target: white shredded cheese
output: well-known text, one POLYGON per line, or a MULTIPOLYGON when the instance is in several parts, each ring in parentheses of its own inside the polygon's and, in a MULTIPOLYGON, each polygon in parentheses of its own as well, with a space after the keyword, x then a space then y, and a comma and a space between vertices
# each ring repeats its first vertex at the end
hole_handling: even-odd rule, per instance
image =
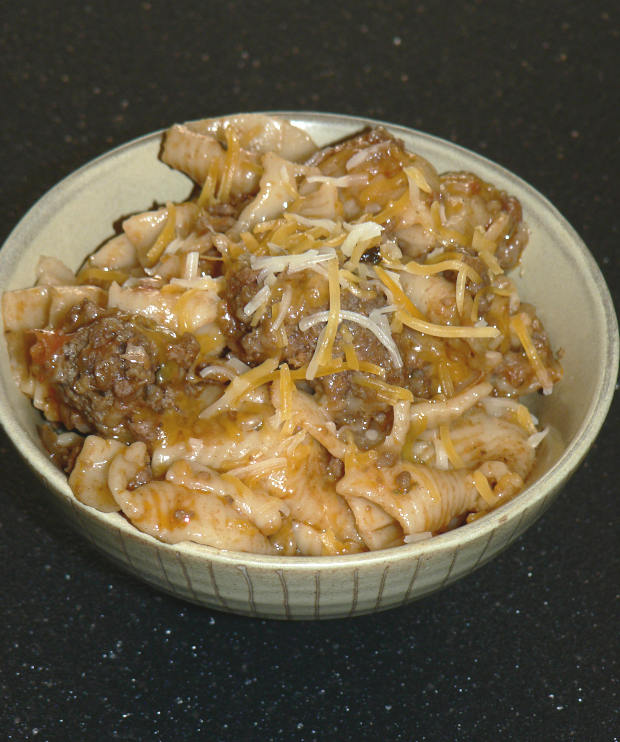
POLYGON ((436 436, 433 440, 435 451, 435 468, 442 470, 447 470, 450 468, 449 464, 449 460, 446 449, 442 441, 436 436))
POLYGON ((266 304, 270 297, 271 293, 271 289, 269 285, 264 285, 243 308, 243 314, 247 317, 252 316, 256 310, 266 304))
POLYGON ((179 248, 184 244, 185 240, 179 237, 176 237, 167 245, 162 254, 163 255, 168 255, 176 253, 179 248))
POLYGON ((347 162, 345 166, 346 170, 348 171, 356 167, 372 157, 375 154, 379 152, 381 148, 385 146, 387 142, 381 142, 370 146, 355 153, 347 162))
POLYGON ((181 278, 172 278, 170 281, 170 285, 177 286, 181 288, 191 289, 193 288, 218 291, 223 288, 225 279, 222 277, 215 279, 209 276, 197 276, 191 279, 181 278))
POLYGON ((185 260, 184 273, 183 278, 187 280, 191 280, 198 277, 199 259, 199 252, 195 251, 191 251, 186 254, 185 260))
POLYGON ((284 216, 288 219, 289 217, 301 225, 309 228, 318 227, 327 230, 330 234, 339 230, 340 228, 338 223, 333 220, 325 218, 311 218, 300 215, 301 214, 287 212, 284 216))
POLYGON ((405 544, 410 544, 429 539, 432 537, 432 532, 427 531, 415 533, 406 534, 403 539, 405 544))
POLYGON ((529 436, 527 442, 531 447, 536 448, 542 441, 547 435, 549 431, 548 426, 546 428, 529 436))
POLYGON ((250 366, 246 364, 234 355, 230 355, 227 359, 227 362, 233 369, 237 371, 239 375, 244 373, 250 370, 250 366))
POLYGON ((361 241, 368 241, 380 236, 384 226, 372 221, 368 221, 352 225, 345 224, 345 228, 350 231, 340 248, 343 254, 350 258, 357 244, 361 241))
MULTIPOLYGON (((389 354, 393 364, 397 368, 401 368, 403 364, 398 348, 392 337, 388 327, 387 331, 375 321, 368 317, 359 313, 341 309, 339 313, 339 321, 347 321, 356 323, 372 332, 387 350, 389 354)), ((324 311, 302 318, 299 323, 299 328, 303 332, 313 326, 327 321, 329 317, 329 311, 324 311)), ((389 309, 385 306, 382 311, 395 311, 394 306, 389 309)), ((376 312, 381 312, 381 310, 373 310, 372 316, 376 312)))
POLYGON ((278 315, 272 326, 272 330, 276 331, 280 328, 291 306, 293 293, 291 288, 288 284, 285 288, 278 310, 278 315))
POLYGON ((260 271, 258 278, 259 281, 264 280, 268 274, 282 272, 287 269, 291 273, 303 270, 312 265, 323 262, 336 257, 336 253, 334 248, 321 248, 318 250, 313 248, 303 253, 295 254, 288 254, 273 256, 251 256, 251 267, 260 271))
POLYGON ((339 187, 348 187, 356 182, 356 177, 351 175, 337 177, 333 177, 320 175, 315 175, 313 176, 308 176, 305 180, 309 183, 324 183, 339 187))
POLYGON ((231 380, 239 374, 229 367, 221 365, 210 365, 204 367, 199 371, 199 375, 203 378, 206 378, 210 376, 223 376, 231 380))

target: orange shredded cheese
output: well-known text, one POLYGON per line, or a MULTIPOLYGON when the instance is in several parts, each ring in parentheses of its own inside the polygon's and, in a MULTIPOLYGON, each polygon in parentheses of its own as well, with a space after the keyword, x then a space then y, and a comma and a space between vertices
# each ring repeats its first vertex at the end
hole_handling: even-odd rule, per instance
POLYGON ((200 208, 208 207, 213 205, 215 200, 215 193, 217 182, 218 173, 217 172, 217 160, 214 160, 210 166, 198 199, 197 203, 200 208))
POLYGON ((235 169, 238 165, 240 153, 240 142, 232 127, 226 128, 226 138, 227 148, 224 168, 217 194, 217 201, 221 202, 225 202, 229 200, 235 169))
POLYGON ((94 281, 99 281, 110 282, 115 281, 121 286, 128 277, 128 274, 123 271, 118 270, 93 267, 87 267, 79 271, 76 277, 79 284, 86 285, 94 281))
POLYGON ((330 304, 328 320, 320 335, 312 358, 308 366, 306 378, 310 380, 314 378, 319 367, 326 364, 331 361, 333 344, 338 328, 340 320, 340 288, 338 272, 338 262, 337 258, 333 258, 328 261, 328 273, 329 295, 330 304))
POLYGON ((518 404, 516 414, 517 422, 530 434, 534 434, 538 432, 535 424, 532 415, 525 405, 521 404, 518 404))
POLYGON ((470 242, 464 234, 456 230, 447 227, 442 223, 440 205, 438 201, 434 201, 431 205, 430 211, 433 224, 433 229, 443 240, 456 243, 460 245, 467 246, 470 242))
POLYGON ((437 364, 437 372, 443 393, 446 397, 450 398, 454 396, 454 386, 448 362, 444 359, 437 364))
POLYGON ((457 310, 460 316, 464 315, 463 314, 465 296, 466 282, 467 276, 465 272, 461 270, 458 274, 456 284, 456 304, 457 310))
POLYGON ((496 337, 500 334, 497 328, 490 326, 461 326, 439 325, 428 322, 414 317, 400 310, 396 314, 397 318, 404 324, 413 329, 425 334, 438 337, 459 338, 492 338, 496 337))
POLYGON ((406 174, 410 185, 413 184, 422 191, 428 194, 432 194, 432 189, 427 180, 424 174, 420 168, 414 165, 403 168, 404 173, 406 174))
POLYGON ((486 237, 481 227, 476 227, 473 234, 472 241, 472 248, 476 251, 487 266, 491 275, 498 275, 503 273, 503 270, 499 264, 494 254, 498 246, 486 237))
POLYGON ((412 261, 400 267, 412 274, 422 276, 433 275, 445 271, 453 271, 462 272, 474 282, 479 283, 483 280, 476 270, 460 259, 447 259, 439 262, 423 264, 412 261))
POLYGON ((359 370, 360 366, 358 357, 354 348, 351 342, 345 342, 344 345, 345 358, 348 365, 352 370, 359 370))
POLYGON ((404 292, 395 279, 391 276, 380 266, 376 265, 374 269, 377 276, 390 292, 395 304, 412 316, 424 320, 424 316, 404 292))
POLYGON ((537 351, 525 322, 523 312, 510 318, 510 329, 516 334, 537 377, 545 394, 549 394, 553 386, 550 376, 537 351))
POLYGON ((478 492, 489 508, 492 508, 496 506, 498 502, 498 498, 493 492, 487 478, 480 470, 477 470, 472 473, 472 483, 478 492))
POLYGON ((443 424, 439 426, 440 438, 450 462, 455 469, 462 468, 464 467, 464 463, 461 457, 456 450, 449 431, 449 425, 443 424))
POLYGON ((243 232, 240 236, 247 250, 251 253, 256 255, 260 255, 268 253, 268 248, 264 245, 259 242, 254 235, 248 232, 243 232))
POLYGON ((379 379, 369 378, 357 374, 354 378, 357 384, 373 390, 377 393, 377 396, 392 404, 402 400, 413 402, 413 394, 409 389, 388 383, 379 379))

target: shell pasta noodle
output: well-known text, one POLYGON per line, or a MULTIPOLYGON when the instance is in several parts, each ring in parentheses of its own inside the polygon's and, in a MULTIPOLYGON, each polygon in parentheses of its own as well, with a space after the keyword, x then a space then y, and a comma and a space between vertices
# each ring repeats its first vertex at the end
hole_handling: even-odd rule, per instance
POLYGON ((90 507, 123 514, 137 529, 169 543, 190 541, 222 549, 286 556, 336 555, 389 548, 429 538, 481 517, 517 496, 526 485, 546 433, 524 403, 531 393, 550 394, 563 373, 533 304, 522 302, 510 272, 518 266, 529 237, 518 200, 470 172, 441 172, 379 125, 319 149, 306 132, 277 117, 248 114, 172 126, 163 137, 160 159, 194 181, 190 197, 126 217, 114 236, 90 254, 75 273, 56 258, 43 257, 33 269, 35 285, 3 294, 4 329, 15 381, 45 418, 39 432, 53 462, 66 472, 74 497, 90 507))

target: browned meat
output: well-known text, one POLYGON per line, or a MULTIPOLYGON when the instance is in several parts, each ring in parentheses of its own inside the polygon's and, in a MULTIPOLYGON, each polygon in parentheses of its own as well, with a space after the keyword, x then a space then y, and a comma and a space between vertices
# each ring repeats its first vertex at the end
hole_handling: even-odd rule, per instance
POLYGON ((348 160, 357 152, 368 147, 381 144, 383 142, 390 142, 396 144, 398 148, 404 149, 403 142, 394 138, 383 126, 365 129, 330 146, 324 148, 315 153, 306 164, 319 167, 327 175, 341 175, 346 173, 345 166, 348 160))
POLYGON ((221 327, 228 340, 229 347, 245 362, 251 365, 257 365, 267 358, 277 357, 296 369, 310 361, 321 329, 316 326, 303 333, 299 330, 298 323, 301 318, 329 308, 327 282, 316 272, 306 270, 291 274, 282 274, 272 289, 273 295, 282 294, 288 286, 292 292, 292 301, 282 325, 286 333, 287 341, 286 347, 281 345, 281 333, 272 329, 271 311, 266 312, 254 328, 242 310, 258 291, 257 273, 248 266, 244 266, 228 275, 224 297, 225 310, 221 318, 221 327))
POLYGON ((528 231, 522 221, 522 208, 520 202, 512 196, 508 197, 502 192, 504 198, 503 203, 503 207, 510 217, 510 229, 499 244, 496 255, 499 263, 503 270, 509 271, 516 267, 520 259, 522 253, 527 244, 529 236, 528 231))
MULTIPOLYGON (((242 360, 253 367, 274 356, 294 369, 309 363, 314 353, 321 326, 316 325, 303 332, 299 329, 300 318, 329 309, 327 280, 317 272, 310 270, 281 274, 272 288, 272 295, 280 296, 288 289, 293 299, 282 323, 287 343, 283 344, 280 331, 273 331, 272 309, 268 309, 254 327, 242 310, 259 290, 258 273, 246 265, 228 276, 221 326, 231 350, 242 360)), ((364 373, 347 371, 320 377, 309 384, 338 426, 350 426, 360 447, 367 447, 368 440, 380 443, 390 429, 392 417, 391 405, 377 396, 376 392, 356 382, 364 373), (369 437, 365 436, 367 430, 376 431, 369 437)), ((431 366, 422 358, 419 334, 405 327, 395 338, 403 359, 403 368, 394 367, 387 351, 374 334, 357 324, 345 321, 341 323, 334 344, 334 357, 342 357, 344 353, 345 332, 359 360, 373 363, 386 369, 386 382, 408 388, 417 398, 430 398, 433 392, 430 378, 431 366)), ((369 316, 372 310, 385 306, 386 301, 382 294, 363 299, 345 290, 341 295, 342 309, 369 316)))
POLYGON ((134 440, 153 441, 161 434, 162 413, 169 409, 179 411, 180 398, 195 393, 199 386, 187 377, 200 348, 196 339, 187 333, 179 337, 139 315, 132 315, 113 310, 103 310, 87 301, 72 310, 57 337, 61 339, 56 349, 45 357, 41 355, 40 341, 33 346, 34 371, 40 379, 48 381, 58 402, 60 418, 66 427, 126 441, 134 440))
POLYGON ((449 172, 440 176, 441 188, 441 197, 448 212, 451 212, 451 204, 464 213, 455 227, 462 232, 469 232, 476 223, 482 222, 481 226, 486 229, 494 220, 501 219, 501 228, 496 237, 498 241, 498 248, 495 256, 503 270, 508 271, 516 266, 528 241, 528 231, 522 220, 522 208, 519 200, 469 172, 449 172), (463 198, 477 202, 477 210, 467 215, 467 208, 462 210, 463 198), (480 218, 483 213, 485 218, 480 218))
MULTIPOLYGON (((538 390, 540 386, 540 382, 533 368, 524 351, 520 348, 516 350, 510 350, 503 354, 501 362, 494 370, 490 380, 501 395, 516 396, 522 396, 538 390)), ((520 307, 521 311, 527 312, 531 319, 531 335, 532 341, 541 360, 550 375, 551 381, 555 383, 560 380, 562 373, 561 367, 552 350, 548 336, 532 305, 523 302, 520 307)))

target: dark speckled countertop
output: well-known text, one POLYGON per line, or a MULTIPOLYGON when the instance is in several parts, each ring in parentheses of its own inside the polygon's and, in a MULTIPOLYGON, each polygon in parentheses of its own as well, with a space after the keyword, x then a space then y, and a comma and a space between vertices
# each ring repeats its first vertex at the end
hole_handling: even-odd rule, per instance
MULTIPOLYGON (((319 623, 286 623, 252 620, 198 608, 157 593, 113 567, 56 518, 41 487, 1 434, 3 470, 0 492, 0 737, 9 740, 499 740, 620 740, 620 662, 619 404, 616 399, 603 431, 586 460, 547 514, 506 552, 473 575, 420 602, 375 616, 319 623)), ((619 306, 618 74, 620 70, 620 13, 614 2, 377 2, 218 3, 162 2, 88 3, 72 1, 4 3, 0 17, 1 117, 0 236, 2 240, 34 201, 67 173, 113 146, 176 121, 247 110, 310 109, 365 115, 419 128, 471 148, 515 171, 549 198, 583 236, 603 271, 619 306)))

